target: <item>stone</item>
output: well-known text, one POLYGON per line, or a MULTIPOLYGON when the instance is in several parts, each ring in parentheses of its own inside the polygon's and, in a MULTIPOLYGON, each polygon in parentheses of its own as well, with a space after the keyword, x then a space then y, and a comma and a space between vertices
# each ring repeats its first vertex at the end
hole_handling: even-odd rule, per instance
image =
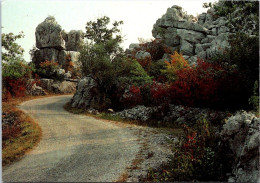
POLYGON ((181 43, 180 52, 184 55, 192 56, 194 54, 193 51, 193 45, 187 41, 186 40, 182 40, 181 43))
POLYGON ((258 164, 259 158, 259 140, 260 134, 259 130, 259 123, 260 119, 255 116, 254 114, 243 111, 239 111, 234 115, 228 118, 226 122, 223 126, 223 128, 220 133, 221 138, 223 142, 227 142, 231 151, 231 155, 235 158, 231 166, 233 175, 228 179, 232 179, 236 182, 259 182, 259 162, 258 164), (258 127, 256 130, 255 126, 258 127))
POLYGON ((64 79, 70 79, 72 75, 70 74, 72 73, 68 72, 64 74, 64 79))
POLYGON ((200 13, 198 20, 198 24, 203 25, 206 19, 206 13, 202 13, 201 15, 200 13))
POLYGON ((151 119, 153 113, 157 111, 157 108, 155 107, 146 107, 142 105, 139 105, 135 107, 130 109, 122 110, 124 111, 114 113, 114 115, 120 116, 121 117, 125 119, 134 120, 139 120, 144 122, 150 119, 151 119))
POLYGON ((76 92, 70 102, 72 106, 73 107, 82 108, 87 109, 85 108, 90 108, 98 102, 97 84, 96 84, 95 80, 90 77, 86 77, 80 80, 79 81, 76 88, 76 92))
POLYGON ((60 52, 59 50, 58 59, 58 63, 63 67, 61 68, 65 68, 66 67, 68 62, 71 61, 77 66, 78 59, 80 54, 80 52, 72 51, 61 50, 60 52))
POLYGON ((176 28, 172 28, 170 27, 166 29, 166 32, 164 36, 164 43, 168 46, 172 47, 176 46, 180 44, 180 38, 177 34, 177 30, 176 28))
POLYGON ((137 49, 141 48, 139 44, 137 43, 132 43, 129 45, 129 49, 137 49))
POLYGON ((140 50, 140 51, 137 52, 135 56, 136 59, 144 60, 145 59, 151 59, 151 54, 148 52, 140 50))
POLYGON ((44 49, 36 50, 34 53, 34 59, 31 61, 35 64, 36 68, 38 68, 40 63, 46 61, 53 61, 58 62, 59 52, 59 50, 52 48, 42 48, 44 49))
POLYGON ((229 28, 225 26, 220 26, 218 29, 218 34, 229 32, 229 28))
POLYGON ((204 51, 204 47, 203 49, 202 44, 196 44, 195 47, 195 54, 197 54, 203 51, 204 51))
POLYGON ((214 55, 218 53, 223 53, 224 50, 230 48, 230 45, 228 41, 230 33, 222 33, 218 35, 214 40, 215 41, 210 42, 212 43, 212 46, 210 48, 212 55, 214 55))
POLYGON ((194 43, 200 43, 200 42, 204 37, 205 39, 205 35, 202 33, 191 30, 179 29, 177 29, 177 34, 182 38, 180 39, 184 40, 194 43))
POLYGON ((110 113, 114 113, 114 111, 115 110, 111 109, 106 110, 110 113))
POLYGON ((53 16, 48 16, 45 20, 36 27, 36 33, 35 31, 36 41, 36 47, 40 49, 43 48, 54 48, 60 50, 66 49, 65 48, 65 40, 64 40, 62 35, 63 35, 61 26, 59 25, 53 16))
POLYGON ((38 87, 35 83, 30 90, 31 91, 27 91, 30 95, 35 96, 40 96, 48 94, 43 90, 43 88, 39 86, 38 87))
POLYGON ((197 56, 199 58, 200 58, 204 60, 207 58, 207 52, 206 51, 202 51, 198 53, 197 56))
POLYGON ((216 22, 217 22, 219 26, 225 26, 227 22, 227 18, 225 17, 221 17, 217 19, 216 22))
POLYGON ((68 51, 80 51, 80 48, 83 43, 84 43, 83 38, 84 40, 84 36, 83 31, 79 30, 72 30, 67 34, 66 49, 68 51))
POLYGON ((192 56, 188 59, 188 63, 192 66, 197 66, 197 55, 193 56, 192 56))
POLYGON ((56 82, 51 86, 54 93, 65 94, 74 93, 76 90, 76 84, 77 83, 68 81, 65 81, 61 82, 56 82))
POLYGON ((44 89, 48 91, 52 92, 52 85, 54 82, 54 80, 53 79, 49 79, 43 78, 40 80, 40 84, 39 85, 44 89))

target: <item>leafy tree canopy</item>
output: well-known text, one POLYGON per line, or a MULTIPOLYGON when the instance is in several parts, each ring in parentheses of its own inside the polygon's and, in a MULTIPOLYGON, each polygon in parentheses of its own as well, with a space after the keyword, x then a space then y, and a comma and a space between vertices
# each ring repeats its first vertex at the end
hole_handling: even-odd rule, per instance
POLYGON ((223 16, 227 17, 229 21, 228 25, 233 32, 248 32, 254 34, 258 36, 259 32, 259 1, 244 1, 246 0, 239 1, 235 0, 232 0, 228 1, 221 1, 214 3, 204 3, 203 6, 204 8, 213 7, 217 16, 223 16))
POLYGON ((24 51, 24 50, 20 45, 16 43, 16 40, 24 37, 23 31, 17 35, 15 35, 12 33, 7 33, 9 34, 3 33, 2 34, 2 61, 8 62, 17 61, 23 61, 24 59, 22 58, 24 51))

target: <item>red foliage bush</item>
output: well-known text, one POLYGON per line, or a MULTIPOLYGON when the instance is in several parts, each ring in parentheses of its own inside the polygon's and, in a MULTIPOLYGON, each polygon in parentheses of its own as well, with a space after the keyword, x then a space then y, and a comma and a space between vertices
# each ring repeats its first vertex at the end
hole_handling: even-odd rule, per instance
POLYGON ((219 65, 211 63, 206 62, 202 60, 198 59, 198 63, 197 67, 193 67, 185 68, 176 72, 178 79, 172 83, 169 90, 171 101, 176 104, 188 105, 189 106, 210 107, 217 108, 224 107, 224 105, 228 105, 232 104, 236 100, 239 95, 241 87, 241 80, 237 71, 231 70, 228 72, 219 65))
POLYGON ((153 103, 156 104, 168 103, 169 102, 168 98, 169 100, 169 85, 161 83, 155 82, 155 80, 151 86, 151 95, 153 103))
POLYGON ((123 102, 126 107, 132 107, 137 105, 142 104, 142 97, 140 87, 136 86, 134 86, 134 85, 130 87, 129 92, 124 94, 123 97, 124 98, 123 102))
POLYGON ((5 84, 6 91, 5 98, 6 96, 8 100, 11 96, 17 97, 21 97, 25 96, 26 87, 25 80, 23 78, 13 79, 9 77, 5 77, 7 78, 3 78, 3 81, 5 84))

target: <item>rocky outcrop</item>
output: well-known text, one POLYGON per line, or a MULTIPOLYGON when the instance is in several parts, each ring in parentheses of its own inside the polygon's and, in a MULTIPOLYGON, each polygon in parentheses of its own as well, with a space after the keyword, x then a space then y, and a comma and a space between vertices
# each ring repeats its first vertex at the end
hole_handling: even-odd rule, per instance
POLYGON ((133 108, 124 110, 120 112, 115 113, 114 115, 117 115, 125 119, 136 120, 142 121, 144 122, 150 119, 151 119, 153 113, 157 111, 157 107, 146 107, 142 105, 139 105, 133 108))
POLYGON ((208 109, 197 108, 187 107, 179 105, 174 105, 170 104, 168 113, 163 117, 163 121, 166 122, 171 122, 180 125, 185 124, 189 124, 189 125, 197 123, 195 122, 200 119, 203 118, 213 123, 218 123, 222 120, 227 116, 227 113, 220 111, 219 111, 208 109))
POLYGON ((81 44, 82 46, 84 36, 83 32, 80 30, 74 30, 70 31, 67 35, 66 45, 66 49, 69 51, 79 51, 81 44))
POLYGON ((228 41, 229 29, 225 26, 227 21, 225 17, 221 17, 216 20, 213 19, 214 11, 213 9, 209 10, 208 13, 203 13, 198 17, 198 21, 194 22, 191 17, 186 15, 179 6, 174 6, 167 9, 167 13, 155 22, 152 32, 155 38, 162 39, 165 44, 173 49, 177 49, 186 56, 186 57, 191 64, 194 64, 194 60, 197 60, 197 56, 204 59, 209 59, 218 52, 223 50, 229 47, 228 41))
POLYGON ((226 122, 220 134, 223 141, 228 143, 230 149, 231 149, 234 160, 232 165, 232 176, 229 177, 228 182, 260 182, 259 165, 259 144, 260 134, 259 129, 260 119, 253 114, 242 111, 229 118, 226 122))
POLYGON ((78 61, 79 51, 80 47, 83 42, 84 36, 83 32, 80 30, 73 30, 68 33, 65 32, 62 28, 57 22, 54 17, 50 16, 37 26, 35 34, 36 38, 36 47, 39 49, 34 52, 34 56, 32 61, 38 68, 40 63, 46 61, 45 60, 58 62, 64 69, 68 61, 76 62, 78 61))
POLYGON ((62 50, 65 49, 65 42, 62 36, 63 32, 61 27, 57 22, 53 16, 49 16, 41 23, 36 27, 36 33, 35 31, 36 41, 36 47, 40 49, 45 48, 54 48, 58 50, 62 50))
MULTIPOLYGON (((153 27, 152 34, 155 39, 162 42, 167 50, 173 53, 175 51, 181 52, 186 60, 192 65, 197 65, 197 58, 206 59, 210 59, 214 56, 219 53, 223 53, 225 49, 230 48, 229 42, 228 41, 229 35, 233 33, 228 27, 229 20, 225 17, 220 17, 216 16, 213 8, 209 9, 207 13, 203 13, 198 16, 198 20, 195 20, 195 17, 188 15, 184 12, 180 6, 175 5, 170 8, 168 8, 165 14, 160 18, 156 22, 153 27)), ((147 52, 147 50, 140 45, 136 44, 131 44, 126 51, 126 53, 130 54, 136 50, 140 52, 147 52)), ((157 60, 166 59, 162 57, 157 60)), ((136 55, 136 57, 140 55, 136 55)))
POLYGON ((75 82, 65 81, 59 82, 61 81, 54 81, 53 79, 49 79, 43 78, 40 81, 39 86, 43 88, 45 90, 52 93, 62 94, 66 94, 73 93, 76 91, 76 84, 75 82))
POLYGON ((157 114, 161 110, 161 106, 153 107, 146 107, 142 105, 139 105, 135 107, 130 109, 126 109, 122 111, 114 113, 114 115, 118 115, 124 119, 135 120, 143 121, 144 122, 150 120, 156 115, 157 117, 161 116, 160 119, 156 119, 159 121, 166 123, 172 123, 180 125, 185 124, 192 125, 190 124, 195 124, 198 119, 204 118, 213 123, 219 123, 219 121, 224 120, 227 115, 227 113, 220 111, 218 111, 207 109, 194 108, 181 106, 179 105, 174 105, 170 104, 169 107, 168 112, 165 114, 157 114))
POLYGON ((46 93, 44 89, 43 91, 43 88, 39 86, 38 86, 35 84, 34 84, 31 89, 29 93, 30 95, 35 96, 40 96, 48 94, 46 93))
POLYGON ((77 83, 68 81, 65 81, 61 82, 56 82, 51 86, 54 93, 64 94, 73 93, 76 91, 76 84, 77 83))
POLYGON ((85 77, 79 81, 76 88, 76 92, 70 102, 72 107, 81 108, 85 108, 83 109, 90 108, 91 108, 97 104, 98 100, 97 92, 96 88, 97 86, 96 82, 90 77, 85 77))

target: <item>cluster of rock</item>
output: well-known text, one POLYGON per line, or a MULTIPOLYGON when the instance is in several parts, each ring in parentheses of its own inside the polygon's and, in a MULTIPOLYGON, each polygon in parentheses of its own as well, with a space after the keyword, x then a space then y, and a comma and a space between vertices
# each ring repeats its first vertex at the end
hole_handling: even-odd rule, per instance
POLYGON ((149 120, 151 119, 153 114, 158 111, 157 107, 146 107, 143 105, 139 105, 133 108, 124 110, 120 112, 115 113, 112 115, 117 115, 125 119, 132 120, 136 120, 144 122, 149 120))
POLYGON ((229 177, 228 182, 260 182, 259 165, 259 145, 260 133, 259 131, 260 119, 253 114, 242 111, 233 116, 228 119, 226 123, 223 127, 223 129, 220 134, 223 141, 228 143, 229 147, 232 152, 232 156, 234 159, 232 166, 232 176, 229 177))
POLYGON ((38 67, 40 63, 47 60, 52 61, 58 62, 64 69, 68 61, 76 62, 78 60, 80 44, 81 45, 85 36, 81 30, 72 30, 68 33, 65 32, 57 22, 54 17, 50 16, 37 26, 35 34, 36 38, 36 47, 38 48, 34 53, 32 62, 38 67))
POLYGON ((221 111, 217 111, 209 109, 202 109, 198 108, 186 107, 183 106, 170 104, 169 107, 168 112, 165 114, 159 114, 157 113, 163 111, 161 110, 162 106, 150 107, 146 107, 142 105, 139 105, 135 107, 130 109, 126 109, 122 111, 114 113, 114 115, 117 115, 125 119, 132 120, 138 120, 144 122, 151 120, 156 116, 160 118, 162 119, 156 119, 160 122, 166 123, 172 123, 180 125, 183 124, 195 124, 197 120, 199 120, 202 118, 206 119, 214 123, 215 122, 219 122, 227 117, 227 113, 221 111))
POLYGON ((33 79, 27 81, 27 86, 26 88, 27 94, 34 96, 37 96, 46 95, 49 93, 63 94, 67 94, 74 93, 76 90, 76 82, 68 81, 55 81, 52 79, 41 78, 37 85, 33 79))
MULTIPOLYGON (((157 40, 161 40, 173 54, 174 50, 175 51, 181 52, 186 60, 188 60, 190 64, 194 64, 196 65, 198 57, 202 59, 209 59, 218 53, 222 53, 225 49, 230 47, 228 40, 230 34, 230 29, 227 27, 228 21, 226 17, 220 17, 216 18, 213 7, 206 12, 208 13, 203 13, 198 16, 198 20, 191 16, 187 15, 183 12, 181 7, 175 5, 170 8, 168 8, 166 13, 162 17, 157 20, 153 27, 152 33, 153 37, 157 40)), ((140 50, 142 51, 135 54, 136 58, 141 56, 149 56, 146 50, 140 50)), ((129 50, 140 49, 140 46, 137 44, 132 44, 129 46, 129 50)), ((163 59, 168 58, 167 54, 163 56, 163 59)))

